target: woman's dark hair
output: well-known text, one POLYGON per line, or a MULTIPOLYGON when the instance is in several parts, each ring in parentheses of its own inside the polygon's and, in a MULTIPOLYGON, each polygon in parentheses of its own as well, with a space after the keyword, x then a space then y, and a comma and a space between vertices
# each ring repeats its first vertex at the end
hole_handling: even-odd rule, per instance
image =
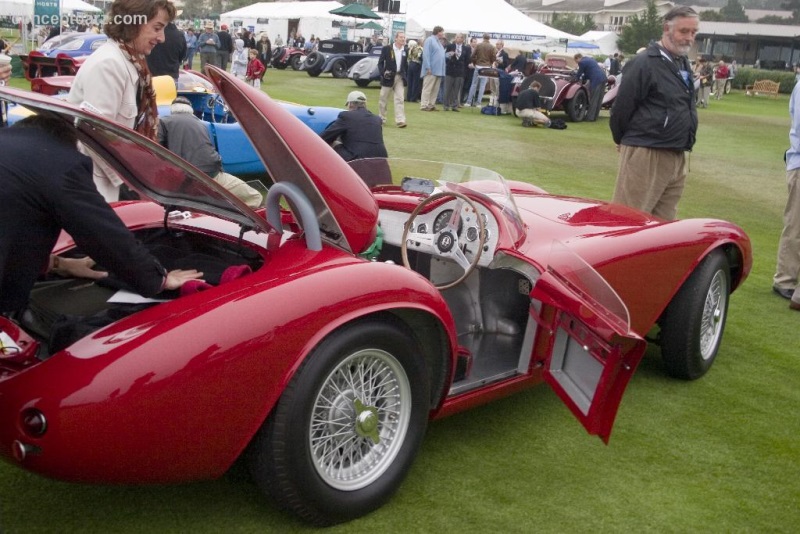
POLYGON ((170 21, 174 20, 176 16, 176 10, 174 4, 168 0, 115 0, 106 16, 107 21, 104 26, 104 33, 114 40, 127 43, 133 41, 139 33, 141 27, 156 16, 161 9, 165 10, 170 21))
POLYGON ((54 138, 73 147, 77 148, 77 135, 74 127, 64 120, 57 117, 41 115, 30 115, 15 123, 11 128, 30 129, 39 129, 44 131, 54 138))

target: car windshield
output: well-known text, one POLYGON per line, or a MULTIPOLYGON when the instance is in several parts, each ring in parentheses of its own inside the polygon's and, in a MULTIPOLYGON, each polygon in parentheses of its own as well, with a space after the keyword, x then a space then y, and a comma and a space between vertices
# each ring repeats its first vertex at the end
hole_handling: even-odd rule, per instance
POLYGON ((505 224, 509 236, 516 242, 523 237, 524 229, 518 210, 506 181, 501 175, 494 171, 479 167, 460 164, 395 158, 372 158, 352 161, 350 165, 376 193, 399 186, 403 191, 428 195, 440 192, 455 192, 465 194, 495 208, 505 224))

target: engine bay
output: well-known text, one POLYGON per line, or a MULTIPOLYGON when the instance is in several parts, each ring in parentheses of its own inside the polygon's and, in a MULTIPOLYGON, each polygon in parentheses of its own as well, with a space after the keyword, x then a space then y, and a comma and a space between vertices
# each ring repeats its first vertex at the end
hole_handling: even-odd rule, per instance
MULTIPOLYGON (((166 291, 145 302, 137 302, 138 299, 115 298, 127 289, 126 285, 109 271, 109 277, 97 281, 51 276, 37 283, 32 290, 28 307, 18 319, 20 326, 41 343, 38 358, 46 358, 94 331, 139 311, 180 296, 179 291, 166 291)), ((258 270, 263 264, 263 258, 254 250, 231 241, 191 232, 160 228, 134 231, 137 237, 168 271, 175 269, 196 269, 204 273, 204 280, 211 285, 218 285, 227 268, 245 266, 252 271, 258 270)), ((77 248, 65 253, 65 257, 81 257, 85 255, 77 248)), ((94 269, 107 270, 104 266, 97 265, 94 269)))

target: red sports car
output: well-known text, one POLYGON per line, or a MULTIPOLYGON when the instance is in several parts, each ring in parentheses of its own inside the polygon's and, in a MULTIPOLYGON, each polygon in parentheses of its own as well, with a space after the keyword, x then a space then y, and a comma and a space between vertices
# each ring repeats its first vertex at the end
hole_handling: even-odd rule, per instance
MULTIPOLYGON (((626 207, 594 200, 552 195, 530 184, 505 180, 493 171, 463 165, 403 160, 362 160, 351 167, 308 128, 267 95, 213 67, 210 77, 260 154, 273 181, 263 209, 253 211, 179 157, 133 132, 62 102, 33 93, 0 87, 0 97, 74 124, 83 143, 107 161, 146 200, 116 204, 117 214, 168 268, 197 267, 205 272, 207 288, 158 302, 142 302, 117 288, 68 279, 42 281, 33 291, 28 312, 17 323, 0 318, 0 457, 24 469, 63 480, 103 483, 171 483, 220 477, 242 456, 260 487, 287 509, 321 526, 356 518, 378 508, 395 492, 416 456, 428 422, 546 382, 590 433, 607 442, 622 394, 650 341, 659 344, 667 373, 685 380, 701 377, 720 351, 730 293, 747 278, 752 260, 749 238, 735 224, 709 219, 663 221, 626 207)), ((62 235, 54 253, 80 255, 68 235, 62 235)))

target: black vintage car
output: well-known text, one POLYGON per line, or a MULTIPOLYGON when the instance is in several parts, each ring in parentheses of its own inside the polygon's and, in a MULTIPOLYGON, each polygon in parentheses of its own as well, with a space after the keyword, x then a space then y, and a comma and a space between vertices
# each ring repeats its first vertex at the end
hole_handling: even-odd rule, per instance
POLYGON ((360 43, 344 40, 333 39, 320 41, 318 49, 304 58, 300 70, 305 70, 310 76, 315 77, 323 73, 330 72, 334 78, 346 78, 348 69, 360 60, 367 56, 360 43))

